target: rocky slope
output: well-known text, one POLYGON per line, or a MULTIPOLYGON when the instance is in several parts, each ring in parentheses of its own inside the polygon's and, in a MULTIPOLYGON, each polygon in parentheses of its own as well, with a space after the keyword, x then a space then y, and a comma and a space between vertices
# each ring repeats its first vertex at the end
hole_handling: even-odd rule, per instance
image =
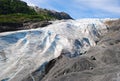
POLYGON ((54 23, 44 28, 41 28, 29 30, 25 30, 12 32, 0 33, 0 43, 1 41, 0 50, 0 56, 1 54, 0 61, 0 80, 3 81, 115 81, 113 80, 119 81, 119 73, 120 69, 119 64, 120 44, 119 46, 120 38, 119 40, 120 35, 119 31, 120 29, 119 20, 113 19, 82 19, 78 20, 69 20, 55 21, 51 23, 54 23), (112 21, 113 22, 109 22, 107 21, 112 21))
POLYGON ((51 24, 53 24, 49 21, 46 20, 42 21, 30 21, 22 23, 1 23, 0 26, 0 32, 7 32, 14 31, 23 30, 30 29, 41 28, 51 24))
POLYGON ((48 15, 60 20, 63 19, 73 19, 70 15, 64 12, 58 12, 54 10, 50 10, 37 7, 30 7, 32 8, 39 14, 48 14, 48 15))

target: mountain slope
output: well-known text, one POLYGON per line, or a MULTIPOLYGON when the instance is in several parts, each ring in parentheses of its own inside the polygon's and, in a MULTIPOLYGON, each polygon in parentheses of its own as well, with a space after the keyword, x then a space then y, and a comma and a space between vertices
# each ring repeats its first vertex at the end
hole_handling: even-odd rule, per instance
POLYGON ((20 0, 0 0, 0 32, 11 31, 19 30, 28 29, 42 27, 46 26, 52 23, 48 22, 48 21, 55 20, 68 19, 72 19, 72 17, 71 17, 66 13, 62 12, 58 12, 54 11, 54 12, 51 10, 44 9, 36 7, 31 7, 27 5, 27 3, 20 0))
MULTIPOLYGON (((36 18, 38 14, 39 16, 37 17, 41 16, 41 20, 45 20, 56 19, 72 19, 72 17, 70 17, 67 13, 63 12, 58 12, 54 11, 54 12, 51 10, 44 9, 36 7, 31 7, 27 5, 27 3, 20 0, 0 0, 0 15, 6 15, 7 17, 7 14, 14 14, 15 16, 15 13, 17 17, 18 13, 20 14, 35 15, 36 15, 36 18)), ((22 15, 23 17, 25 16, 23 15, 22 15)), ((12 20, 11 22, 13 22, 12 20)), ((21 22, 23 22, 22 20, 21 22)), ((7 23, 7 20, 6 21, 7 23)))
POLYGON ((50 16, 55 18, 56 19, 60 19, 58 20, 65 19, 73 19, 70 15, 64 12, 59 12, 52 10, 43 9, 38 7, 33 7, 34 10, 39 14, 48 14, 50 16))
MULTIPOLYGON (((62 81, 65 76, 67 70, 68 75, 77 71, 81 71, 85 70, 94 69, 98 65, 102 63, 97 63, 90 60, 88 56, 86 60, 86 58, 82 58, 78 56, 83 55, 90 55, 85 53, 89 53, 89 50, 93 47, 97 48, 96 44, 98 44, 98 41, 102 41, 102 37, 106 35, 107 32, 108 34, 108 27, 105 23, 106 21, 111 19, 82 19, 80 20, 70 20, 54 21, 53 24, 48 26, 49 27, 35 29, 29 30, 25 30, 12 32, 0 33, 0 43, 1 41, 0 50, 1 50, 0 55, 1 55, 0 60, 0 69, 1 73, 0 76, 0 80, 19 81, 33 81, 35 78, 35 81, 39 81, 44 77, 43 81, 54 81, 54 80, 58 81, 59 79, 62 81), (62 55, 66 56, 63 58, 64 64, 61 63, 62 61, 58 63, 59 68, 56 68, 58 66, 55 64, 55 69, 53 66, 53 69, 49 69, 45 68, 49 62, 50 61, 61 56, 62 55), (45 77, 43 76, 47 73, 49 74, 45 76, 45 77), (71 61, 66 61, 71 58, 71 61), (46 69, 49 71, 50 72, 46 72, 46 69), (80 58, 80 61, 76 58, 80 58), (74 69, 68 69, 72 67, 74 69), (84 65, 86 66, 88 67, 84 67, 84 65), (76 65, 81 64, 78 66, 76 65), (78 69, 78 70, 75 69, 79 68, 78 69)), ((106 61, 107 56, 102 60, 104 61, 105 60, 106 61)), ((96 55, 95 58, 91 56, 92 60, 96 58, 96 55)), ((97 52, 95 51, 92 53, 94 54, 97 52)), ((74 80, 72 81, 76 81, 78 80, 74 80)))

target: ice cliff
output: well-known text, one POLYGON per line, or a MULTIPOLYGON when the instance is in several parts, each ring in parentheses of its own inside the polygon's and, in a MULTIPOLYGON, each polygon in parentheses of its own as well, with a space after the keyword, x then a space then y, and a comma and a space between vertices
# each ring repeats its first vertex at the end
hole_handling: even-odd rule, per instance
MULTIPOLYGON (((33 72, 38 69, 43 70, 44 68, 45 67, 41 68, 40 67, 47 63, 51 60, 58 57, 62 54, 65 54, 66 56, 71 58, 86 53, 86 52, 90 47, 94 47, 101 36, 107 33, 107 25, 104 24, 105 20, 106 21, 111 19, 81 19, 79 20, 68 20, 54 21, 53 24, 50 25, 44 28, 33 29, 29 30, 25 30, 12 32, 0 33, 0 80, 3 81, 20 81, 25 77, 33 72)), ((34 81, 34 77, 33 80, 34 81)))

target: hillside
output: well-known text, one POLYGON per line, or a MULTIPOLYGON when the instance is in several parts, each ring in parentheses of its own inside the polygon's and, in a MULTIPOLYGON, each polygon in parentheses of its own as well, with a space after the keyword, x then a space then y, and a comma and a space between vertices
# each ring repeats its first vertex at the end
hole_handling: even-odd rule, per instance
POLYGON ((31 7, 28 6, 27 3, 24 2, 19 0, 0 0, 0 32, 9 31, 19 30, 22 29, 27 29, 41 27, 42 25, 42 27, 47 25, 50 24, 48 21, 53 20, 69 19, 72 19, 69 15, 63 12, 56 12, 55 10, 54 14, 52 10, 43 9, 41 8, 37 8, 37 12, 35 8, 31 7), (33 27, 30 25, 36 24, 36 23, 38 24, 33 27), (25 26, 27 25, 27 27, 23 27, 25 26))

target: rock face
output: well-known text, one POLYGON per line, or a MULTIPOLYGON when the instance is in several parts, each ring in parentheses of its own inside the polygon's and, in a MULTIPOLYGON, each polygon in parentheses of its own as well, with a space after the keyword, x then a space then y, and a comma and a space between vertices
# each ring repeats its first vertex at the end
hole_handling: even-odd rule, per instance
POLYGON ((23 27, 23 24, 21 23, 0 23, 0 32, 15 31, 17 30, 21 27, 23 27))
POLYGON ((27 22, 23 24, 23 28, 21 28, 21 30, 24 29, 30 29, 41 28, 49 25, 52 24, 51 22, 47 21, 42 21, 38 22, 40 21, 36 22, 34 22, 30 21, 32 22, 27 22))
POLYGON ((0 33, 0 43, 1 41, 0 50, 1 50, 0 55, 1 55, 0 60, 0 80, 3 81, 57 81, 115 81, 113 80, 119 81, 120 63, 119 57, 120 51, 120 38, 119 23, 117 20, 117 24, 113 19, 83 19, 79 20, 64 20, 60 21, 52 22, 53 24, 48 26, 48 27, 29 30, 16 31, 14 32, 0 33), (107 24, 106 21, 107 21, 110 20, 114 21, 111 25, 107 24), (117 26, 117 30, 113 28, 117 26))
POLYGON ((0 32, 4 32, 13 31, 23 30, 30 29, 41 28, 46 26, 52 24, 51 22, 47 21, 38 21, 32 22, 34 21, 28 21, 30 22, 20 23, 1 23, 0 26, 0 32))

